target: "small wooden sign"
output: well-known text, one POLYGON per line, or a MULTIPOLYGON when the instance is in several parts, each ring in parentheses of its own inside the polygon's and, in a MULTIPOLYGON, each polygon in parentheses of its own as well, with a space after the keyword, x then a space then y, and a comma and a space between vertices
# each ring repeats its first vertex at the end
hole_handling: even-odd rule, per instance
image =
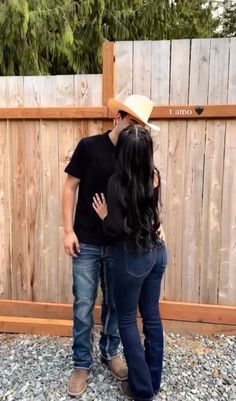
POLYGON ((200 119, 198 118, 204 119, 215 118, 213 119, 222 118, 236 118, 236 105, 199 105, 193 106, 195 105, 185 106, 176 106, 155 106, 152 113, 151 118, 154 119, 200 119))

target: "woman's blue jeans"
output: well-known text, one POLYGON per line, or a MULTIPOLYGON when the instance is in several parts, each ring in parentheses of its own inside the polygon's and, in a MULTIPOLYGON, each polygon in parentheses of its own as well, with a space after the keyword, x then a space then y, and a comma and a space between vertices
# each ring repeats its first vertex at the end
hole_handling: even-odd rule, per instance
POLYGON ((120 335, 129 372, 128 375, 129 386, 134 395, 138 399, 151 399, 156 391, 160 388, 163 360, 163 331, 159 308, 159 301, 162 279, 167 263, 167 251, 163 241, 159 240, 157 246, 148 252, 142 252, 128 251, 125 243, 119 243, 116 248, 113 272, 113 285, 115 301, 117 312, 120 335), (145 336, 144 349, 142 345, 137 325, 137 310, 139 308, 143 322, 143 331, 145 336))

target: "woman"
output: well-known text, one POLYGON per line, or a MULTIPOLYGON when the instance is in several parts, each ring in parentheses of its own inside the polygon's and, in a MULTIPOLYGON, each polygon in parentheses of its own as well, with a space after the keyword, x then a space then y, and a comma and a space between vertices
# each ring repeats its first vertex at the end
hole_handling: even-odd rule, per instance
POLYGON ((164 242, 159 238, 158 229, 160 225, 160 219, 158 206, 160 199, 160 180, 157 190, 153 186, 155 171, 153 160, 153 145, 151 137, 148 131, 140 125, 132 125, 121 132, 117 145, 118 155, 116 171, 109 180, 107 192, 107 205, 103 194, 96 194, 93 200, 93 207, 103 221, 104 229, 110 234, 117 238, 115 261, 113 272, 113 284, 120 334, 128 367, 128 382, 121 382, 121 392, 129 398, 137 400, 152 400, 160 387, 163 357, 163 332, 159 309, 159 302, 161 282, 167 263, 167 252, 164 242), (138 306, 142 317, 145 340, 143 349, 137 325, 137 310, 138 306))

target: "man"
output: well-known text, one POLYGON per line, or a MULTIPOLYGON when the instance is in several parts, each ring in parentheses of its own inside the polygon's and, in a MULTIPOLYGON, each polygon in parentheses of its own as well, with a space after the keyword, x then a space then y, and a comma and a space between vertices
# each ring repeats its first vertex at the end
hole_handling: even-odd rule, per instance
POLYGON ((91 205, 95 193, 106 193, 107 183, 114 170, 115 156, 115 146, 118 140, 120 132, 125 128, 134 123, 147 124, 152 110, 153 104, 148 98, 138 95, 133 95, 128 97, 123 104, 115 99, 110 99, 108 105, 111 109, 116 112, 114 129, 103 134, 81 139, 65 171, 68 175, 65 183, 63 195, 64 239, 65 252, 73 258, 74 327, 73 332, 74 339, 72 348, 73 352, 74 369, 70 378, 68 392, 72 396, 80 396, 85 391, 89 372, 93 361, 92 349, 93 343, 93 311, 96 299, 98 286, 100 278, 103 296, 102 311, 102 327, 100 342, 101 360, 109 367, 113 376, 119 380, 127 380, 128 374, 127 367, 118 354, 119 337, 114 299, 111 289, 111 273, 114 257, 113 239, 109 237, 103 232, 102 223, 91 205), (79 193, 75 216, 74 225, 73 218, 76 191, 79 187, 79 193))

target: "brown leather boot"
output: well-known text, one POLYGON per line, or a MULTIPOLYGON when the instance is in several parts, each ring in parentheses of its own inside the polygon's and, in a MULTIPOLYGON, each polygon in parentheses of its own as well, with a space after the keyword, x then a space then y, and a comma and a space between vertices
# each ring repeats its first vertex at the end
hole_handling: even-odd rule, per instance
POLYGON ((134 398, 134 396, 129 387, 129 385, 127 381, 125 381, 119 384, 119 388, 122 394, 127 398, 131 400, 135 399, 134 398))
POLYGON ((105 363, 109 368, 113 376, 114 377, 118 380, 122 381, 127 380, 128 376, 128 368, 126 364, 121 358, 121 357, 118 356, 110 360, 106 360, 106 359, 102 357, 101 359, 103 363, 105 363))
POLYGON ((85 392, 87 384, 88 376, 88 370, 85 369, 75 368, 72 373, 69 381, 68 392, 69 395, 74 397, 82 395, 85 392))
POLYGON ((119 384, 119 388, 122 394, 128 398, 128 399, 136 401, 153 401, 153 397, 149 399, 139 398, 135 397, 131 390, 130 389, 128 381, 123 381, 123 382, 119 384))

